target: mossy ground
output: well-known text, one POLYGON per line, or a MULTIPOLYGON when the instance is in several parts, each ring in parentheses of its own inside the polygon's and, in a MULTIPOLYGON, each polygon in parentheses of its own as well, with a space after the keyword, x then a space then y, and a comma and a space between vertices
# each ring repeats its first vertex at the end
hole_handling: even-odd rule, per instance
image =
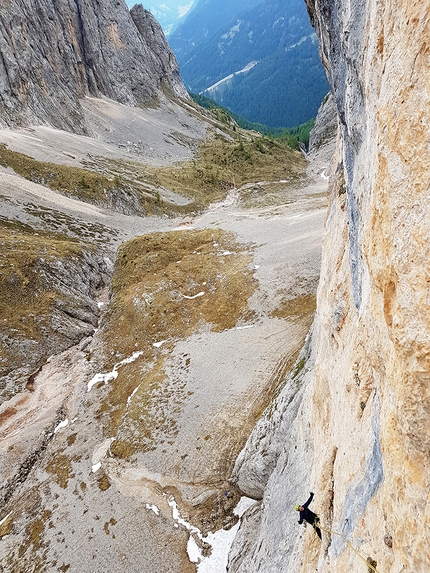
POLYGON ((10 534, 13 529, 13 516, 9 515, 3 522, 0 526, 0 540, 5 536, 10 534))
POLYGON ((48 232, 34 229, 26 224, 0 218, 0 401, 7 400, 23 389, 28 377, 42 365, 56 347, 61 351, 70 346, 70 341, 58 327, 52 317, 59 312, 57 308, 75 309, 79 311, 81 302, 70 292, 73 287, 73 269, 79 270, 83 264, 85 256, 96 251, 97 245, 84 242, 60 232, 48 232), (69 289, 65 284, 69 280, 69 289))
POLYGON ((46 466, 46 471, 52 475, 54 480, 59 484, 61 488, 66 489, 68 484, 68 480, 72 473, 72 465, 70 457, 63 453, 59 453, 52 457, 49 461, 46 466))
POLYGON ((128 457, 138 448, 150 448, 153 436, 161 431, 176 432, 173 426, 166 427, 161 408, 156 414, 151 410, 151 396, 165 378, 163 367, 163 351, 172 347, 175 341, 186 338, 199 329, 206 328, 218 331, 234 327, 240 319, 245 320, 251 316, 248 307, 248 299, 253 294, 256 284, 249 266, 252 257, 246 250, 246 246, 238 244, 230 233, 217 229, 199 231, 176 231, 143 236, 124 244, 119 251, 112 286, 113 296, 103 323, 102 333, 103 345, 113 354, 107 358, 108 369, 113 367, 113 362, 132 355, 137 350, 144 352, 136 361, 121 368, 117 379, 110 384, 99 411, 104 421, 108 435, 114 435, 123 420, 128 397, 139 386, 127 415, 135 437, 132 441, 118 439, 111 447, 112 452, 121 457, 128 457), (154 348, 153 343, 166 341, 161 350, 154 348))
POLYGON ((48 162, 42 162, 24 154, 9 150, 4 144, 0 144, 0 165, 12 168, 17 174, 26 179, 45 186, 66 195, 98 206, 115 208, 117 204, 134 204, 134 209, 143 213, 152 213, 157 208, 154 199, 148 196, 137 186, 130 186, 126 182, 116 175, 109 177, 95 170, 87 169, 48 162))
POLYGON ((224 198, 229 189, 256 181, 275 181, 289 179, 294 180, 301 176, 306 163, 301 155, 281 142, 241 130, 232 137, 215 132, 201 143, 193 161, 155 167, 140 161, 91 157, 84 161, 86 168, 81 168, 36 160, 26 155, 9 150, 5 145, 0 145, 0 165, 12 168, 16 173, 29 180, 41 184, 66 195, 97 205, 122 210, 126 204, 136 213, 149 214, 176 214, 200 211, 213 202, 224 198), (162 198, 164 188, 190 200, 187 205, 176 205, 162 198))
POLYGON ((316 309, 316 296, 314 292, 313 293, 300 295, 292 299, 289 299, 283 302, 272 312, 272 316, 278 318, 298 319, 299 320, 313 315, 316 309))
MULTIPOLYGON (((49 326, 50 318, 50 312, 54 306, 57 294, 46 280, 46 276, 42 271, 45 264, 60 260, 65 262, 79 257, 84 247, 80 240, 72 239, 61 233, 36 232, 31 226, 20 223, 2 220, 0 230, 0 325, 3 332, 13 337, 19 337, 39 342, 42 331, 49 326)), ((93 250, 92 246, 88 244, 85 248, 93 250)))
POLYGON ((238 188, 247 183, 258 181, 277 181, 289 178, 299 177, 302 173, 306 163, 299 153, 294 151, 284 144, 261 136, 253 137, 249 136, 233 140, 229 140, 220 135, 216 135, 202 144, 194 161, 172 167, 165 167, 154 170, 148 169, 147 174, 148 179, 155 185, 160 185, 186 197, 192 198, 197 207, 201 209, 208 206, 212 202, 224 198, 228 190, 232 188, 238 188))
MULTIPOLYGON (((35 503, 30 502, 26 507, 27 522, 25 526, 25 536, 22 542, 16 548, 16 557, 10 556, 5 564, 10 571, 30 571, 33 573, 40 573, 46 570, 46 556, 49 543, 45 541, 45 530, 52 516, 52 512, 46 509, 44 510, 35 503)), ((39 498, 36 494, 35 499, 39 498)))

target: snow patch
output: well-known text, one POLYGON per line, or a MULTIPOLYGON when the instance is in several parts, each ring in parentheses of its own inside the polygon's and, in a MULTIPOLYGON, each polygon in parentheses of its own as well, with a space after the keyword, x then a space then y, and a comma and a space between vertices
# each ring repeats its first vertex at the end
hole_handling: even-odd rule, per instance
POLYGON ((158 507, 155 505, 146 503, 146 509, 151 510, 158 516, 160 515, 160 511, 158 507))
POLYGON ((233 39, 236 34, 236 33, 240 32, 240 27, 242 23, 242 21, 241 20, 237 20, 237 24, 235 26, 231 27, 228 33, 222 35, 221 38, 224 39, 233 39))
POLYGON ((328 177, 325 173, 326 169, 325 167, 323 171, 322 171, 320 175, 322 179, 327 180, 329 180, 329 175, 328 177))
POLYGON ((129 364, 135 361, 144 351, 137 351, 139 352, 134 352, 132 356, 127 358, 116 364, 111 372, 107 373, 99 373, 94 376, 88 383, 87 388, 88 393, 92 388, 92 387, 102 381, 106 385, 110 381, 116 379, 118 375, 118 368, 126 364, 129 364))
POLYGON ((308 36, 304 36, 297 42, 288 47, 285 48, 285 52, 287 52, 293 49, 298 46, 299 46, 304 42, 309 39, 313 40, 312 39, 313 34, 312 34, 308 36))
POLYGON ((199 93, 201 94, 214 92, 220 86, 225 83, 227 83, 236 75, 242 74, 248 72, 260 62, 257 61, 251 61, 243 68, 223 78, 214 84, 210 86, 201 92, 199 93))
POLYGON ((206 292, 202 291, 197 294, 193 296, 188 296, 184 295, 182 296, 186 299, 190 299, 189 300, 197 298, 203 296, 205 293, 206 292))
POLYGON ((160 348, 166 341, 167 340, 163 340, 158 342, 153 343, 153 347, 158 348, 160 348))
POLYGON ((178 18, 183 18, 188 12, 191 8, 194 2, 194 0, 192 0, 188 5, 180 6, 178 6, 178 18))
POLYGON ((10 512, 10 513, 5 516, 7 517, 5 517, 1 520, 0 521, 0 526, 4 523, 5 523, 8 518, 12 515, 12 512, 10 512))
MULTIPOLYGON (((219 573, 226 570, 228 561, 228 555, 232 544, 240 525, 240 518, 237 524, 228 530, 222 529, 214 533, 210 533, 204 538, 200 530, 181 518, 175 499, 172 495, 167 502, 172 509, 172 514, 175 521, 190 531, 190 535, 187 546, 187 551, 190 562, 197 564, 197 573, 219 573), (193 534, 200 540, 209 544, 212 548, 210 556, 204 557, 201 550, 196 541, 193 534)), ((243 496, 234 510, 234 514, 241 518, 247 509, 253 505, 257 501, 243 496)))
POLYGON ((92 465, 92 473, 96 473, 101 467, 101 462, 97 462, 99 463, 92 465))
POLYGON ((190 562, 195 563, 199 563, 201 559, 201 551, 197 544, 195 540, 192 536, 190 536, 187 545, 187 551, 190 562))
POLYGON ((67 417, 66 419, 62 421, 58 424, 54 430, 54 434, 55 434, 60 430, 66 427, 69 423, 69 421, 67 417))

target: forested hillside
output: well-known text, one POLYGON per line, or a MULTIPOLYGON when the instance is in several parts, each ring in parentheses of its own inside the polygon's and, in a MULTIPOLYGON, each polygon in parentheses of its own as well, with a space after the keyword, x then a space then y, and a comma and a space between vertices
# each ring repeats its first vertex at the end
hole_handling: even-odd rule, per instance
POLYGON ((178 59, 183 80, 189 91, 206 95, 250 121, 262 123, 274 127, 289 127, 301 124, 316 116, 319 105, 329 89, 325 73, 319 60, 317 43, 304 3, 300 0, 291 0, 287 3, 278 1, 269 1, 247 4, 242 0, 234 0, 228 4, 222 0, 217 11, 215 0, 200 0, 186 20, 169 39, 171 45, 178 59), (238 9, 232 18, 233 8, 238 9))
POLYGON ((200 45, 230 23, 236 15, 261 3, 262 0, 195 0, 192 8, 184 20, 169 37, 169 42, 176 55, 184 62, 188 59, 188 55, 197 51, 200 45))

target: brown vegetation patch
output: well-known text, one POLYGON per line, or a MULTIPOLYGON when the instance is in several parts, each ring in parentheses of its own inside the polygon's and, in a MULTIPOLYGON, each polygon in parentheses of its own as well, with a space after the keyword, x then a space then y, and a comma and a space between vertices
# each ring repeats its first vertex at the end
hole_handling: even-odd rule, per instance
POLYGON ((33 234, 45 235, 52 238, 59 237, 61 233, 63 237, 74 238, 86 244, 92 244, 97 243, 105 246, 108 239, 114 239, 118 236, 118 232, 111 228, 95 222, 85 222, 68 215, 58 210, 45 207, 31 203, 27 203, 22 210, 37 220, 38 229, 36 230, 29 226, 24 224, 10 221, 2 220, 2 223, 15 226, 19 225, 24 229, 33 234), (39 230, 40 227, 43 231, 39 230))
POLYGON ((10 514, 0 526, 0 540, 5 536, 11 533, 11 532, 13 528, 13 516, 11 515, 10 514))
POLYGON ((61 193, 95 205, 115 208, 119 203, 118 198, 122 199, 124 203, 133 203, 137 201, 135 207, 137 211, 146 212, 147 208, 155 202, 144 195, 134 193, 136 189, 126 183, 117 176, 110 178, 103 174, 93 170, 46 162, 38 161, 27 155, 9 150, 4 144, 0 144, 0 165, 11 168, 19 175, 28 180, 48 187, 61 193), (133 193, 133 198, 129 197, 130 193, 133 193))
POLYGON ((46 548, 47 544, 44 539, 44 534, 46 522, 50 519, 52 512, 48 510, 44 510, 38 517, 27 524, 25 529, 26 535, 25 542, 18 547, 18 556, 20 560, 21 569, 26 571, 30 570, 38 573, 46 570, 45 564, 46 552, 42 555, 38 555, 38 552, 46 548))
POLYGON ((224 198, 228 190, 255 181, 275 181, 288 178, 295 178, 302 173, 306 163, 300 154, 283 143, 260 136, 255 138, 248 135, 234 140, 229 140, 220 135, 215 135, 201 145, 195 160, 178 166, 147 169, 147 178, 155 185, 160 185, 194 200, 196 207, 201 209, 207 206, 212 202, 224 198))
POLYGON ((152 212, 164 212, 170 214, 200 211, 213 202, 224 199, 228 190, 255 181, 266 181, 271 182, 281 180, 296 181, 302 176, 306 163, 301 154, 279 141, 273 141, 263 136, 255 136, 248 132, 240 130, 240 134, 232 132, 233 137, 228 138, 218 133, 211 136, 202 142, 193 160, 172 165, 155 167, 141 163, 117 159, 94 158, 86 163, 91 169, 99 170, 132 186, 136 186, 153 198, 152 212), (163 192, 166 189, 190 200, 187 205, 176 205, 163 199, 163 192))
POLYGON ((286 319, 301 319, 313 315, 316 309, 316 295, 312 293, 310 294, 305 294, 283 302, 280 306, 271 313, 273 317, 286 319))
POLYGON ((92 204, 120 211, 148 214, 170 214, 200 211, 211 203, 224 198, 229 189, 256 181, 296 180, 303 172, 306 162, 300 153, 291 149, 286 143, 239 129, 229 137, 214 131, 211 136, 201 143, 193 160, 172 165, 155 167, 139 161, 93 157, 85 162, 85 168, 81 168, 36 160, 29 156, 9 150, 5 145, 0 145, 0 165, 11 168, 20 176, 64 194, 92 204), (163 198, 163 190, 169 190, 191 201, 185 205, 180 205, 163 198))
POLYGON ((54 476, 55 480, 60 486, 62 488, 66 490, 71 472, 71 461, 69 457, 64 454, 58 453, 52 457, 46 466, 46 471, 54 476))
MULTIPOLYGON (((70 295, 59 276, 58 267, 67 273, 69 268, 81 266, 85 251, 90 252, 95 249, 94 245, 84 243, 60 233, 51 233, 35 230, 28 225, 2 219, 0 233, 0 378, 21 367, 28 368, 28 375, 44 362, 43 350, 50 347, 52 353, 52 335, 56 341, 65 338, 61 332, 53 332, 52 316, 61 306, 70 309, 80 308, 80 301, 70 295), (39 345, 34 355, 29 354, 29 345, 39 345)), ((3 399, 8 399, 16 392, 12 386, 5 388, 0 384, 3 399)), ((34 390, 34 380, 28 380, 27 390, 34 390)))
POLYGON ((110 481, 108 477, 105 473, 100 474, 97 479, 98 486, 101 491, 105 491, 111 487, 111 485, 110 481))
MULTIPOLYGON (((161 410, 156 416, 152 415, 152 398, 165 377, 163 366, 165 353, 175 340, 186 338, 200 328, 209 328, 218 331, 234 327, 238 321, 248 315, 248 299, 254 293, 255 283, 249 265, 252 257, 235 240, 232 234, 218 229, 199 231, 176 231, 142 236, 126 243, 119 250, 112 286, 113 298, 104 319, 102 334, 104 344, 118 361, 133 354, 137 349, 144 353, 134 362, 120 368, 118 378, 111 383, 99 411, 106 422, 109 435, 113 435, 122 422, 128 397, 139 386, 128 412, 128 422, 139 435, 136 447, 149 448, 154 431, 174 422, 164 420, 161 410), (142 412, 146 412, 151 422, 147 427, 142 412), (160 349, 154 348, 153 343, 166 341, 160 349)), ((111 452, 120 457, 129 457, 132 447, 121 435, 111 446, 111 452)), ((166 388, 164 399, 173 391, 166 388)), ((108 368, 112 368, 114 359, 110 358, 108 368)), ((168 431, 175 432, 173 425, 168 431)))
POLYGON ((67 437, 67 442, 68 446, 72 446, 75 442, 77 437, 77 433, 73 433, 67 437))
MULTIPOLYGON (((58 260, 65 260, 77 257, 81 254, 83 246, 80 242, 61 234, 53 233, 37 232, 29 226, 14 222, 3 221, 0 236, 0 322, 2 329, 8 332, 19 332, 22 337, 38 340, 40 330, 49 323, 48 313, 53 307, 55 301, 56 293, 47 283, 41 271, 46 263, 52 263, 58 260)), ((88 245, 89 250, 93 248, 88 245)))

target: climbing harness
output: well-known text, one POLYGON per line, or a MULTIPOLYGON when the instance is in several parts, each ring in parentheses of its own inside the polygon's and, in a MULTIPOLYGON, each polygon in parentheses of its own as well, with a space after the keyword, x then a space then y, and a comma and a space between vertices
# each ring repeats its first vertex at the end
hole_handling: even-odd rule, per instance
POLYGON ((357 549, 353 547, 353 546, 346 538, 343 534, 336 532, 332 531, 321 526, 319 518, 314 520, 315 525, 320 529, 330 534, 340 536, 344 541, 363 561, 369 569, 373 571, 375 573, 379 573, 376 568, 376 567, 372 565, 369 561, 364 558, 357 549))

